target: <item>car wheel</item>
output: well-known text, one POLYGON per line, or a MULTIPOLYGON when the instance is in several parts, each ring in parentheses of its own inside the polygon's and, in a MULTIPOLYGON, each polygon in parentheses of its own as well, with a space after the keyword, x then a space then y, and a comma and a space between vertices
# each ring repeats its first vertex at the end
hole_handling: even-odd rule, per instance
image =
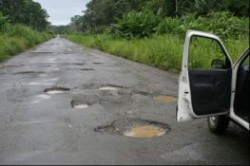
POLYGON ((225 133, 224 132, 227 128, 229 124, 229 118, 226 116, 211 116, 213 117, 209 117, 207 118, 208 124, 208 126, 211 132, 215 134, 219 134, 218 135, 225 133))

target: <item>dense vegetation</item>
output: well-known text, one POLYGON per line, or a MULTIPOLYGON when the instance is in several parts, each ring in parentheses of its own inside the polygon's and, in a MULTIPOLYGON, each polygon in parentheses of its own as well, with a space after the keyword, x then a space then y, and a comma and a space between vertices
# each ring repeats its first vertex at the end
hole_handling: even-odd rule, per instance
MULTIPOLYGON (((101 33, 114 25, 120 25, 123 23, 121 19, 125 21, 127 18, 130 19, 129 26, 135 26, 134 24, 142 25, 142 27, 150 25, 150 29, 155 27, 158 23, 167 18, 172 18, 176 17, 180 18, 184 18, 188 15, 192 14, 194 18, 186 21, 192 21, 196 19, 200 16, 205 16, 210 13, 219 12, 225 11, 230 13, 234 16, 241 17, 249 15, 249 0, 182 0, 91 0, 87 5, 87 9, 82 16, 77 15, 71 18, 72 22, 68 30, 70 31, 94 33, 101 33)), ((143 29, 138 29, 138 31, 143 31, 143 29)))
POLYGON ((52 35, 45 31, 48 25, 47 19, 48 15, 46 11, 42 9, 40 4, 32 1, 33 0, 0 0, 0 61, 4 60, 18 52, 22 51, 28 48, 44 41, 50 38, 52 35))
MULTIPOLYGON (((124 58, 131 59, 135 61, 151 65, 162 69, 175 71, 180 69, 181 65, 182 56, 184 39, 178 37, 173 35, 164 35, 152 37, 153 38, 135 39, 137 38, 129 40, 125 39, 115 39, 109 35, 101 34, 96 36, 90 35, 76 35, 71 34, 66 37, 71 40, 89 47, 95 48, 120 56, 124 58)), ((226 46, 234 62, 235 62, 242 53, 248 46, 249 41, 248 37, 245 37, 241 39, 227 39, 226 46)), ((197 59, 196 63, 202 66, 207 65, 207 60, 204 56, 205 48, 200 48, 202 57, 197 59)))
POLYGON ((34 2, 33 0, 0 0, 0 12, 6 17, 7 17, 9 23, 15 24, 19 23, 20 24, 24 24, 33 28, 37 30, 45 30, 49 24, 47 20, 48 16, 47 12, 41 6, 38 2, 34 2))
MULTIPOLYGON (((66 32, 69 39, 87 46, 100 49, 107 52, 126 58, 158 67, 164 69, 170 69, 179 70, 181 66, 182 53, 185 34, 188 29, 200 30, 216 34, 223 39, 234 61, 238 58, 241 53, 248 47, 249 39, 249 0, 243 0, 239 1, 237 0, 93 0, 87 5, 87 9, 82 16, 77 15, 72 17, 70 25, 59 28, 61 33, 66 32)), ((206 59, 202 58, 194 61, 194 65, 207 66, 206 59)), ((206 48, 200 48, 201 51, 206 48)))

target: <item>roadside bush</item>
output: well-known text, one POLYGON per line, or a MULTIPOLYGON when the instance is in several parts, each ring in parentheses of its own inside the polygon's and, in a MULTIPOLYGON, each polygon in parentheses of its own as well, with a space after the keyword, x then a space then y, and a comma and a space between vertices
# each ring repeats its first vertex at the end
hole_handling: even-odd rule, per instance
POLYGON ((196 16, 196 14, 191 14, 184 16, 180 18, 166 17, 168 18, 162 18, 158 15, 147 9, 140 12, 132 11, 125 15, 124 15, 122 19, 118 19, 116 24, 114 24, 111 33, 112 35, 117 37, 134 38, 138 38, 149 37, 155 35, 169 34, 173 35, 177 35, 184 38, 186 32, 188 29, 204 31, 213 33, 219 36, 224 39, 233 38, 237 39, 242 37, 248 35, 249 31, 249 19, 244 17, 241 18, 233 16, 233 14, 229 12, 213 12, 208 14, 204 16, 196 16))
POLYGON ((0 11, 0 32, 3 30, 4 26, 8 23, 7 18, 8 17, 4 17, 0 11))
POLYGON ((52 35, 46 32, 39 32, 27 26, 22 25, 18 24, 14 25, 4 22, 6 23, 2 24, 0 31, 0 61, 4 60, 10 56, 10 55, 14 55, 15 53, 20 52, 24 50, 29 47, 33 46, 42 42, 52 37, 52 35))
POLYGON ((156 32, 156 28, 158 25, 161 19, 162 18, 158 15, 155 15, 152 11, 148 9, 145 9, 140 12, 132 11, 122 17, 122 19, 117 19, 117 24, 114 24, 113 27, 113 32, 116 36, 128 38, 139 38, 148 37, 152 35, 156 32))
POLYGON ((236 38, 237 39, 242 37, 248 35, 249 31, 249 19, 247 18, 239 18, 228 12, 214 12, 204 16, 200 16, 196 17, 195 14, 191 14, 181 18, 167 18, 161 21, 158 26, 157 29, 157 34, 174 34, 183 37, 188 29, 199 30, 213 33, 219 36, 224 39, 232 38, 236 38))
MULTIPOLYGON (((96 48, 112 54, 146 64, 148 64, 162 69, 169 70, 180 70, 182 59, 183 47, 184 39, 182 39, 177 35, 166 35, 156 36, 149 38, 138 39, 136 38, 132 39, 118 38, 114 38, 109 35, 95 35, 97 36, 89 35, 67 35, 66 37, 71 40, 89 47, 96 48)), ((234 63, 248 46, 249 47, 249 37, 245 37, 240 39, 229 39, 225 41, 225 45, 229 52, 232 59, 233 59, 234 63)), ((207 59, 198 58, 195 63, 203 67, 207 67, 207 59)), ((201 45, 199 55, 203 55, 204 50, 208 49, 205 46, 201 45)), ((209 58, 213 59, 213 55, 208 54, 209 58)))

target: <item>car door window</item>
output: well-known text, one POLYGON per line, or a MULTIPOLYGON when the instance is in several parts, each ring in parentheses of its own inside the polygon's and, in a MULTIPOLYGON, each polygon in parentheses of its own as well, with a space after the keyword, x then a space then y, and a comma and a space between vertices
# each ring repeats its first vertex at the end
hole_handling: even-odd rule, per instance
POLYGON ((231 63, 227 56, 224 49, 222 49, 222 46, 217 40, 213 39, 194 35, 191 38, 189 47, 188 66, 192 103, 194 113, 199 116, 204 115, 220 113, 228 111, 230 106, 231 82, 232 71, 231 67, 231 63))
POLYGON ((228 60, 222 48, 221 48, 219 43, 215 40, 207 38, 196 36, 192 36, 190 43, 189 53, 188 68, 191 69, 221 69, 230 68, 230 66, 227 62, 228 60))

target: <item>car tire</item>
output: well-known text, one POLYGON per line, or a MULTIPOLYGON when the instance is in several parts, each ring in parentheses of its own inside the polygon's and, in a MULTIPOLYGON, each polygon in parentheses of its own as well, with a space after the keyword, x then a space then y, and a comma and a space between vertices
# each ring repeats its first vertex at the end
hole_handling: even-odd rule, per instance
POLYGON ((226 116, 211 116, 213 117, 208 117, 207 119, 209 130, 213 133, 219 135, 223 134, 227 128, 229 124, 229 118, 226 116))

